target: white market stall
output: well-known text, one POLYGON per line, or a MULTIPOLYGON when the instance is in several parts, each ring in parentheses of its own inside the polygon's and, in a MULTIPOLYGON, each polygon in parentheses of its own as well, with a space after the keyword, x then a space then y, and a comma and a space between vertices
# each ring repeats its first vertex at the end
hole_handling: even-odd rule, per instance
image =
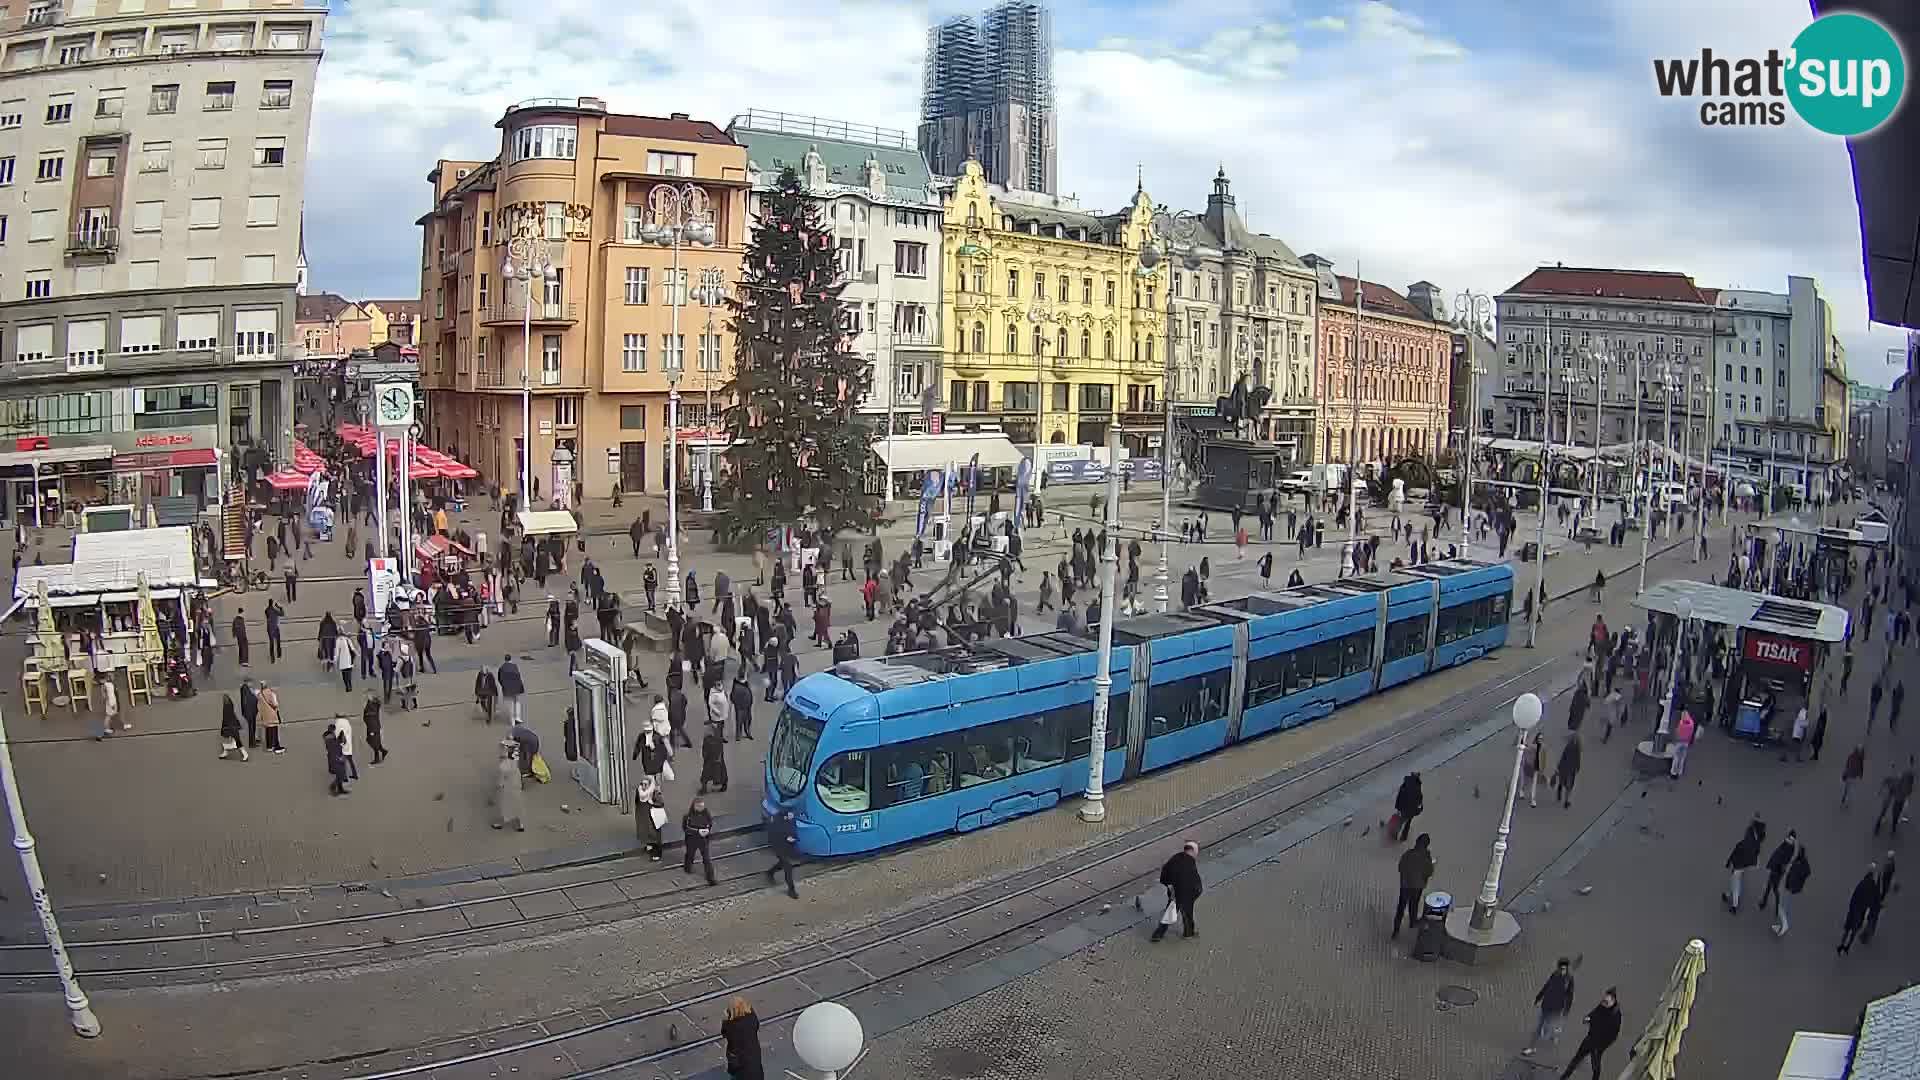
POLYGON ((30 605, 38 611, 43 596, 57 636, 41 635, 34 652, 40 671, 50 674, 78 665, 99 673, 160 663, 158 631, 162 622, 183 641, 187 634, 189 608, 202 590, 216 584, 199 578, 193 528, 185 526, 80 534, 73 540, 73 561, 67 564, 20 567, 15 582, 11 612, 30 605), (61 655, 54 655, 54 641, 60 644, 61 655))

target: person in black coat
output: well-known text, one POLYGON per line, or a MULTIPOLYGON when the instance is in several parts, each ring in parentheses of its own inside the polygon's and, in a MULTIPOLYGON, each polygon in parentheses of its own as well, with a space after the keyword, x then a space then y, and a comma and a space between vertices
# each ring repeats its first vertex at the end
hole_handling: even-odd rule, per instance
POLYGON ((363 711, 363 724, 367 745, 373 752, 371 764, 381 763, 389 755, 383 743, 382 710, 381 698, 370 693, 363 711))
POLYGON ((688 705, 686 694, 677 687, 669 692, 667 704, 671 739, 688 748, 694 745, 686 732, 688 705))
POLYGON ((1869 863, 1867 870, 1852 892, 1844 920, 1842 937, 1835 952, 1842 954, 1848 952, 1872 910, 1880 904, 1879 871, 1877 863, 1869 863))
POLYGON ((698 792, 701 796, 707 793, 710 785, 718 792, 727 792, 729 780, 724 753, 725 741, 719 721, 708 723, 706 733, 702 741, 702 768, 698 792))
POLYGON ((717 879, 714 872, 710 852, 710 843, 713 826, 713 818, 703 798, 696 796, 691 802, 689 809, 682 821, 684 841, 683 873, 691 874, 696 852, 702 863, 708 886, 717 886, 717 879))
POLYGON ((1892 893, 1896 872, 1896 852, 1889 850, 1882 862, 1874 901, 1868 911, 1865 925, 1859 936, 1861 944, 1870 944, 1875 933, 1883 906, 1892 893))
POLYGON ((1742 896, 1746 872, 1758 863, 1758 858, 1765 833, 1764 823, 1755 818, 1732 850, 1724 867, 1730 871, 1729 888, 1723 895, 1723 901, 1732 913, 1737 913, 1742 896))
POLYGON ((1589 1059, 1593 1080, 1600 1080, 1604 1052, 1617 1040, 1622 1022, 1616 989, 1610 988, 1604 992, 1595 1008, 1589 1012, 1584 1021, 1587 1026, 1586 1034, 1562 1073, 1561 1080, 1567 1080, 1583 1058, 1589 1059))
POLYGON ((759 1020, 747 1001, 741 997, 735 997, 729 1004, 721 1031, 726 1047, 726 1069, 731 1080, 765 1080, 761 1049, 758 1037, 759 1020))
POLYGON ((1420 773, 1416 771, 1408 774, 1403 780, 1395 799, 1394 808, 1400 819, 1398 831, 1391 839, 1396 842, 1406 840, 1410 833, 1412 822, 1424 809, 1424 800, 1420 773))
POLYGON ((751 732, 754 697, 743 667, 736 675, 730 690, 729 696, 734 722, 736 740, 753 740, 751 732))
POLYGON ((1760 907, 1763 911, 1770 900, 1778 894, 1782 879, 1792 863, 1799 846, 1796 830, 1790 830, 1785 838, 1770 855, 1766 864, 1768 874, 1766 883, 1760 902, 1760 907))
POLYGON ((251 679, 243 679, 239 691, 239 708, 247 733, 247 744, 250 748, 259 746, 258 729, 259 707, 258 695, 251 679))
MULTIPOLYGON (((1203 887, 1197 864, 1198 844, 1192 841, 1184 842, 1180 851, 1166 861, 1160 873, 1160 883, 1167 888, 1170 900, 1174 903, 1183 924, 1183 938, 1196 937, 1195 908, 1203 887)), ((1164 922, 1158 922, 1151 937, 1152 941, 1160 941, 1165 935, 1169 926, 1164 922)))
POLYGON ((767 880, 772 883, 777 872, 784 874, 789 897, 798 900, 793 871, 793 864, 797 851, 798 834, 793 811, 786 811, 769 822, 767 828, 769 842, 777 862, 765 872, 767 880))

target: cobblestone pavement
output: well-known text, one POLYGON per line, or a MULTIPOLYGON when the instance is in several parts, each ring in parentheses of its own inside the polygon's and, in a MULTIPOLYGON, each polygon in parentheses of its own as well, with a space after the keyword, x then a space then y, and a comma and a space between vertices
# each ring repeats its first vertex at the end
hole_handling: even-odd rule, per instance
MULTIPOLYGON (((1864 789, 1840 807, 1840 766, 1856 741, 1868 746, 1870 785, 1916 750, 1914 730, 1864 732, 1866 689, 1886 653, 1878 641, 1863 649, 1850 695, 1833 707, 1830 735, 1820 761, 1796 762, 1714 732, 1700 738, 1681 781, 1630 776, 1631 739, 1595 744, 1591 730, 1572 808, 1562 809, 1543 790, 1539 807, 1519 806, 1504 875, 1505 895, 1525 926, 1515 950, 1488 964, 1416 963, 1388 935, 1398 848, 1381 845, 1378 821, 1390 807, 1326 831, 1230 880, 1212 882, 1200 906, 1201 938, 1149 943, 1145 920, 1081 953, 880 1038, 855 1075, 981 1080, 1122 1074, 1146 1078, 1245 1075, 1501 1080, 1554 1076, 1579 1041, 1580 1018, 1606 986, 1621 990, 1626 1023, 1607 1065, 1618 1071, 1688 938, 1706 940, 1708 968, 1680 1059, 1685 1077, 1746 1080, 1774 1075, 1794 1030, 1850 1031, 1864 1002, 1920 979, 1913 890, 1897 890, 1871 947, 1835 954, 1847 898, 1867 863, 1893 847, 1912 862, 1911 841, 1870 835, 1876 800, 1864 789), (1737 916, 1722 905, 1725 855, 1755 812, 1770 824, 1768 850, 1792 827, 1807 842, 1814 872, 1785 938, 1775 938, 1755 904, 1763 873, 1737 916), (1519 1054, 1531 1031, 1533 993, 1561 955, 1579 959, 1577 1011, 1562 1040, 1530 1059, 1519 1054)), ((1495 738, 1425 778, 1427 810, 1417 828, 1433 835, 1439 866, 1432 887, 1447 890, 1464 906, 1477 895, 1512 761, 1511 741, 1495 738)), ((1567 736, 1557 702, 1543 722, 1550 762, 1567 736)), ((1895 672, 1914 658, 1905 648, 1890 658, 1895 672)), ((1209 851, 1202 872, 1227 856, 1209 851)))
MULTIPOLYGON (((359 882, 474 865, 491 874, 616 853, 631 845, 631 821, 592 801, 564 776, 559 721, 570 696, 564 654, 546 646, 538 603, 488 629, 473 647, 452 636, 435 641, 441 673, 422 677, 420 714, 386 713, 390 761, 374 768, 364 744, 357 749, 362 780, 345 799, 328 797, 318 735, 336 710, 357 716, 365 686, 350 695, 315 660, 310 639, 321 612, 347 613, 358 578, 338 542, 300 564, 306 579, 289 609, 287 656, 267 665, 258 593, 223 596, 217 603, 220 625, 244 608, 253 626, 252 668, 242 671, 223 647, 208 691, 188 702, 162 702, 129 710, 136 730, 96 744, 90 714, 15 718, 9 729, 50 888, 61 905, 253 892, 318 883, 359 882), (529 829, 505 834, 487 828, 492 763, 503 728, 482 725, 470 702, 473 673, 507 651, 519 657, 533 698, 528 711, 557 780, 528 790, 529 829), (275 681, 291 722, 284 731, 288 754, 255 756, 249 763, 216 760, 219 694, 232 691, 247 671, 275 681)), ((765 741, 729 744, 732 790, 711 800, 722 828, 756 824, 765 741)), ((1257 544, 1239 559, 1230 542, 1175 546, 1175 574, 1202 551, 1214 557, 1214 595, 1228 595, 1255 587, 1257 544)), ((1551 560, 1551 580, 1575 591, 1602 565, 1614 577, 1639 554, 1633 545, 1621 549, 1571 550, 1551 560)), ((625 534, 590 537, 589 550, 615 590, 635 598, 646 559, 634 561, 625 534)), ((753 572, 746 557, 718 554, 696 538, 688 543, 686 564, 707 582, 722 568, 744 585, 753 572)), ((856 610, 854 583, 834 583, 835 628, 860 627, 872 648, 883 630, 856 610)), ((1056 560, 1064 544, 1045 538, 1029 547, 1029 571, 1015 581, 1030 612, 1041 568, 1056 560)), ((11 867, 0 872, 0 927, 30 918, 11 867)), ((1336 576, 1339 544, 1333 540, 1299 564, 1310 581, 1336 576)), ((1135 497, 1123 501, 1126 521, 1148 527, 1158 504, 1135 497)), ((827 650, 802 647, 802 670, 825 666, 827 650)), ((1293 549, 1276 545, 1276 581, 1295 564, 1293 549)), ((676 805, 690 793, 694 766, 670 789, 676 805)), ((0 655, 23 647, 21 621, 0 644, 0 655)), ((465 519, 478 530, 492 527, 482 502, 465 519)), ((758 704, 757 731, 771 728, 773 705, 758 704)), ((1149 545, 1141 572, 1150 579, 1157 560, 1149 545)), ((1213 515, 1216 533, 1227 529, 1225 515, 1213 515)), ((590 509, 610 521, 609 507, 590 509)))
MULTIPOLYGON (((155 992, 96 991, 96 1006, 113 1019, 116 1038, 78 1045, 65 1037, 54 996, 8 999, 19 1007, 0 1011, 0 1034, 36 1075, 142 1077, 201 1075, 416 1043, 430 1036, 543 1023, 562 1026, 721 970, 885 916, 1125 832, 1293 765, 1444 699, 1580 647, 1585 615, 1548 623, 1540 651, 1511 648, 1478 664, 1444 673, 1342 710, 1335 720, 1271 736, 1115 789, 1103 826, 1082 825, 1067 808, 840 869, 809 869, 799 905, 767 892, 688 911, 545 936, 422 960, 356 969, 351 994, 342 994, 338 976, 241 980, 155 992), (255 1001, 277 1016, 326 1015, 326 1026, 250 1022, 255 1001)), ((1690 565, 1672 554, 1655 565, 1660 574, 1690 565)), ((1624 589, 1613 603, 1615 618, 1624 613, 1624 589)), ((476 1040, 506 1038, 499 1031, 476 1040)), ((321 1071, 284 1074, 318 1077, 321 1071)))

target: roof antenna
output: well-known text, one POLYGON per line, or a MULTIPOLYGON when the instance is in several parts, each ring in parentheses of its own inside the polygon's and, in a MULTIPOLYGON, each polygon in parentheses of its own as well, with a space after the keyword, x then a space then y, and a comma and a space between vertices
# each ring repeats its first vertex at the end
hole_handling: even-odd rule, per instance
POLYGON ((1143 163, 1137 162, 1136 166, 1137 172, 1136 191, 1136 195, 1144 194, 1143 163))

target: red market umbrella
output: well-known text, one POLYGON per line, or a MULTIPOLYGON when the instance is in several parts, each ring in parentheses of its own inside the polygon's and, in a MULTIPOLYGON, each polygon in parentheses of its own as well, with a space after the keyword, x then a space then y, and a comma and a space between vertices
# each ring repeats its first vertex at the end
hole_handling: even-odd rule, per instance
POLYGON ((302 490, 310 486, 310 476, 295 469, 284 469, 267 475, 264 481, 276 491, 302 490))

